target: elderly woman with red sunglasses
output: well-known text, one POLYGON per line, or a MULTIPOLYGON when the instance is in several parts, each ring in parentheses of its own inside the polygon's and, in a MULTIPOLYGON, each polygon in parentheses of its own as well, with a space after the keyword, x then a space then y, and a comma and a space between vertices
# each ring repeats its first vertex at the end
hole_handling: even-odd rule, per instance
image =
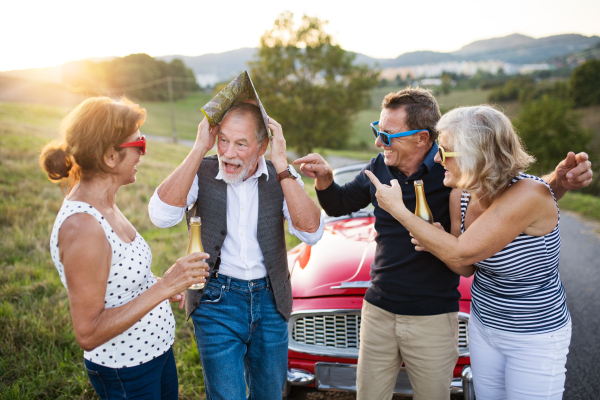
MULTIPOLYGON (((403 205, 400 185, 393 181, 391 186, 383 185, 367 171, 377 190, 379 205, 391 214, 410 231, 418 250, 427 250, 444 262, 453 271, 464 276, 473 276, 471 317, 469 325, 469 341, 475 391, 477 399, 560 399, 564 390, 566 359, 571 337, 571 321, 558 269, 560 247, 559 212, 554 193, 543 179, 524 173, 534 160, 524 149, 509 119, 502 113, 489 106, 456 108, 442 117, 437 125, 439 136, 439 152, 435 160, 446 168, 444 185, 455 188, 450 197, 451 232, 447 233, 418 218, 403 205)), ((589 163, 581 152, 577 161, 589 163)))
POLYGON ((64 286, 68 290, 70 309, 77 343, 84 349, 84 362, 90 380, 100 399, 135 398, 154 399, 178 399, 177 372, 171 347, 175 334, 175 323, 169 302, 183 300, 182 292, 192 284, 204 282, 207 254, 195 253, 180 259, 158 280, 151 271, 152 254, 147 244, 115 204, 117 192, 121 186, 134 183, 140 157, 146 153, 145 138, 140 135, 139 128, 145 120, 145 110, 125 99, 118 101, 105 97, 87 99, 67 116, 60 127, 65 141, 51 143, 42 150, 40 163, 52 182, 64 182, 70 188, 56 219, 50 240, 51 254, 64 286))

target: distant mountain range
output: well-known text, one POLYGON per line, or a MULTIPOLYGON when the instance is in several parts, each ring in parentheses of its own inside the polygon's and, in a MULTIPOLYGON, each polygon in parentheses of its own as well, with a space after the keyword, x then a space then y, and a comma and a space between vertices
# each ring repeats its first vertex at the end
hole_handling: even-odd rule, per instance
MULTIPOLYGON (((356 63, 366 64, 372 67, 377 66, 382 69, 457 61, 476 61, 495 60, 513 64, 526 64, 547 62, 556 57, 563 57, 568 54, 578 52, 594 45, 600 41, 600 36, 586 36, 578 34, 569 34, 557 35, 536 39, 529 36, 518 34, 513 34, 508 36, 475 41, 453 52, 418 51, 405 53, 393 59, 378 59, 356 52, 356 63)), ((175 58, 182 59, 186 65, 194 71, 201 86, 203 79, 213 84, 219 81, 226 81, 248 67, 247 63, 254 58, 257 48, 241 48, 235 50, 218 53, 194 56, 171 55, 154 57, 168 62, 175 58)), ((29 79, 43 80, 47 82, 60 82, 62 78, 62 65, 54 67, 10 71, 0 73, 4 75, 29 79)), ((96 61, 111 59, 111 57, 90 59, 96 61)))
MULTIPOLYGON (((586 36, 578 34, 569 34, 557 35, 536 39, 529 36, 518 34, 514 34, 503 37, 479 40, 466 45, 457 51, 451 52, 418 51, 405 53, 393 59, 378 59, 356 52, 356 62, 384 68, 390 68, 447 62, 452 61, 472 61, 495 60, 516 64, 528 64, 548 61, 554 57, 558 57, 590 47, 600 41, 600 36, 586 36)), ((175 58, 181 58, 189 68, 199 75, 213 75, 222 80, 226 80, 247 67, 247 62, 253 58, 258 49, 252 48, 243 48, 216 54, 207 54, 199 56, 190 56, 172 55, 156 57, 158 59, 169 61, 175 58)))

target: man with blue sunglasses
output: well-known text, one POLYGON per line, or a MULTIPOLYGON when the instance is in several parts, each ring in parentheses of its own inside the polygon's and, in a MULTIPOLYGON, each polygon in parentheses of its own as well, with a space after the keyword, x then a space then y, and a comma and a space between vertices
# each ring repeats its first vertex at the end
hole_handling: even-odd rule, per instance
MULTIPOLYGON (((360 346, 357 374, 357 396, 359 400, 390 399, 401 366, 404 362, 411 383, 415 400, 449 400, 453 370, 458 358, 458 345, 459 277, 430 253, 416 251, 408 231, 393 217, 378 206, 375 187, 364 171, 369 170, 384 184, 390 185, 393 179, 404 187, 412 186, 415 180, 423 180, 427 199, 435 221, 440 223, 447 232, 450 228, 449 197, 451 190, 443 185, 445 168, 433 160, 438 151, 436 125, 441 116, 436 99, 426 90, 409 88, 395 93, 391 93, 384 98, 380 120, 370 124, 378 146, 384 151, 370 161, 354 180, 340 187, 334 182, 331 168, 319 154, 312 154, 297 160, 303 174, 314 179, 319 202, 329 216, 341 216, 356 212, 372 203, 374 208, 377 248, 371 271, 371 286, 365 294, 362 310, 360 346)), ((559 198, 568 190, 588 186, 593 173, 586 153, 569 154, 568 158, 560 163, 554 172, 545 178, 559 198)), ((415 190, 402 190, 403 201, 409 209, 415 207, 415 190)))
POLYGON ((376 121, 371 124, 371 128, 373 133, 376 140, 380 137, 381 142, 386 146, 390 146, 392 138, 409 136, 422 131, 427 131, 429 134, 429 131, 425 129, 421 130, 417 129, 418 130, 411 130, 403 132, 393 134, 385 133, 387 132, 382 132, 377 129, 380 121, 376 121))

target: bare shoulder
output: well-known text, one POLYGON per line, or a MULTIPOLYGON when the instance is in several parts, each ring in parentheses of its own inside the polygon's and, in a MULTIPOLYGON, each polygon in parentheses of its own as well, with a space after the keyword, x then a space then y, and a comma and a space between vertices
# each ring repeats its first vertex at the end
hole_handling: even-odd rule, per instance
POLYGON ((105 252, 110 246, 106 237, 104 230, 98 220, 92 215, 85 213, 77 213, 67 218, 63 223, 59 231, 58 239, 60 244, 61 259, 64 252, 71 250, 73 246, 86 246, 89 244, 94 244, 87 250, 93 253, 94 249, 101 249, 105 252))
POLYGON ((521 179, 510 186, 491 206, 501 214, 511 214, 514 220, 525 221, 529 221, 528 226, 524 227, 523 233, 533 236, 541 236, 547 234, 553 230, 558 222, 558 212, 556 204, 549 189, 545 184, 534 179, 521 179))
POLYGON ((65 219, 65 220, 61 226, 59 233, 59 237, 77 237, 81 235, 94 235, 92 236, 100 235, 104 236, 104 231, 101 225, 95 217, 86 213, 78 213, 72 215, 65 219))
POLYGON ((507 197, 514 200, 514 196, 518 196, 521 201, 537 201, 544 200, 553 201, 551 192, 547 186, 542 182, 532 179, 521 179, 510 186, 500 198, 507 197))

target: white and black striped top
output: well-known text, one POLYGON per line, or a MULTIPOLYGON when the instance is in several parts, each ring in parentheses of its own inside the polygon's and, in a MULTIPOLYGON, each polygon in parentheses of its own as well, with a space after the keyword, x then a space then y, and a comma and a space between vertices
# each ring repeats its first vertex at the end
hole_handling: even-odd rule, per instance
MULTIPOLYGON (((475 273, 471 289, 472 296, 471 313, 484 325, 490 328, 517 333, 543 333, 555 331, 567 325, 571 318, 566 304, 565 293, 558 270, 560 247, 561 242, 558 222, 553 231, 543 236, 532 236, 522 233, 503 249, 491 257, 475 264, 478 268, 475 273)), ((461 199, 461 232, 465 231, 464 224, 465 216, 470 197, 469 192, 463 191, 461 199)), ((525 178, 534 179, 543 183, 548 187, 556 201, 553 193, 548 184, 538 177, 521 173, 508 185, 525 178)))

